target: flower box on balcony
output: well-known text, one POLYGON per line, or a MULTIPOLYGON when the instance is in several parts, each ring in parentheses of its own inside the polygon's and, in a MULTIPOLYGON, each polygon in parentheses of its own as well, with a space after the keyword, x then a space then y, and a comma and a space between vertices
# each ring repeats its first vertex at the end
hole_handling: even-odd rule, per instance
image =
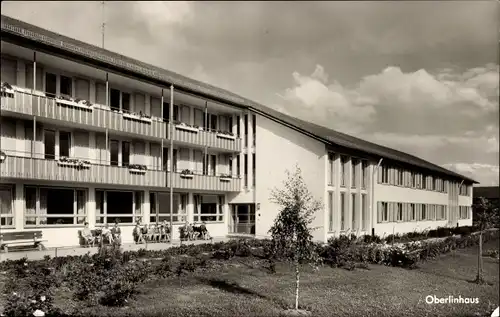
POLYGON ((235 140, 236 138, 236 136, 229 132, 224 132, 218 131, 216 134, 216 136, 220 138, 224 138, 232 140, 235 140))
POLYGON ((220 181, 227 182, 231 181, 232 177, 233 176, 226 174, 221 175, 219 176, 220 180, 220 181))
POLYGON ((81 168, 89 168, 91 164, 89 161, 78 159, 74 159, 65 157, 61 157, 57 162, 59 166, 65 166, 81 168))
POLYGON ((145 174, 147 170, 147 166, 138 164, 132 164, 128 166, 129 170, 130 173, 145 174))
POLYGON ((152 119, 150 117, 139 114, 131 113, 123 113, 123 117, 126 118, 133 120, 143 121, 144 122, 151 123, 152 121, 152 119))
POLYGON ((194 175, 193 171, 187 169, 183 170, 180 174, 181 179, 182 178, 191 179, 195 176, 194 175))
POLYGON ((175 125, 175 128, 180 130, 184 130, 186 131, 198 133, 199 129, 200 128, 190 126, 184 123, 180 123, 175 125))
POLYGON ((70 98, 66 97, 56 97, 55 99, 57 104, 61 105, 62 106, 67 106, 79 108, 87 110, 92 110, 92 106, 89 101, 83 100, 74 100, 70 98))

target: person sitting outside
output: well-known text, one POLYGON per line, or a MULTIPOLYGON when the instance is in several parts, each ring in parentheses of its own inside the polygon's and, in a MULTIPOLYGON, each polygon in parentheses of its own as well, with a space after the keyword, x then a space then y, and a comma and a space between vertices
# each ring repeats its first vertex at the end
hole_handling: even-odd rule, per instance
POLYGON ((148 238, 148 240, 153 242, 154 241, 156 240, 157 232, 156 234, 156 229, 154 224, 150 224, 147 232, 148 238))
POLYGON ((112 235, 113 239, 117 245, 121 245, 121 230, 118 225, 118 221, 115 221, 114 227, 111 230, 112 235))
POLYGON ((201 230, 201 226, 197 226, 196 223, 194 223, 192 229, 193 227, 193 239, 196 240, 200 237, 202 232, 201 230))
POLYGON ((85 244, 85 246, 90 246, 91 244, 93 248, 96 238, 94 237, 87 221, 86 223, 85 221, 84 228, 81 232, 81 235, 84 240, 85 244))
POLYGON ((189 240, 193 240, 193 228, 191 224, 186 220, 184 228, 184 238, 186 238, 189 242, 189 240))
POLYGON ((148 241, 148 228, 147 224, 144 224, 141 228, 141 232, 143 239, 147 244, 148 241))
POLYGON ((170 240, 170 227, 169 222, 168 224, 166 220, 164 220, 162 224, 162 228, 163 228, 165 236, 165 242, 169 242, 170 240))
POLYGON ((206 227, 206 223, 203 221, 200 227, 201 235, 202 239, 204 240, 211 239, 211 238, 208 231, 206 227))
POLYGON ((144 243, 144 237, 142 233, 142 229, 140 225, 140 223, 137 223, 133 231, 133 235, 135 243, 139 244, 140 243, 144 243))
POLYGON ((103 228, 101 233, 102 239, 102 244, 107 239, 109 243, 109 244, 113 244, 113 237, 111 231, 109 227, 109 224, 106 223, 104 228, 103 228))

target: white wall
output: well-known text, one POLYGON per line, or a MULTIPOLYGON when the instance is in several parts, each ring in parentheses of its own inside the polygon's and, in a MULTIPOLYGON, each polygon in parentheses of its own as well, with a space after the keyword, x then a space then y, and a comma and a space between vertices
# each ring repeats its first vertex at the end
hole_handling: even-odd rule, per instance
MULTIPOLYGON (((256 236, 266 236, 276 217, 280 207, 270 201, 270 193, 273 188, 283 188, 283 182, 286 178, 285 170, 294 171, 297 164, 301 169, 303 178, 314 198, 322 202, 325 200, 325 166, 324 162, 326 153, 325 145, 307 136, 264 117, 257 115, 256 148, 256 187, 255 191, 256 203, 260 205, 260 209, 256 210, 256 236)), ((313 226, 319 227, 314 233, 315 239, 325 240, 325 213, 323 209, 315 218, 313 226)))

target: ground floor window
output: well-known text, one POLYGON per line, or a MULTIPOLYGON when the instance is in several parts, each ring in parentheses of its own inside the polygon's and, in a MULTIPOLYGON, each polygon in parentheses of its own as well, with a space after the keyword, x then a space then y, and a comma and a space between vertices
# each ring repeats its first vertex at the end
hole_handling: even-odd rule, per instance
POLYGON ((64 188, 25 186, 25 225, 68 225, 83 224, 86 220, 87 189, 64 188))
MULTIPOLYGON (((170 193, 162 193, 159 192, 155 193, 150 193, 150 223, 160 223, 164 221, 170 222, 170 193)), ((177 223, 182 223, 186 221, 187 208, 188 200, 188 194, 182 193, 173 193, 173 201, 172 222, 177 223)))
POLYGON ((471 207, 467 206, 459 206, 459 213, 460 219, 469 219, 469 211, 471 207))
POLYGON ((230 215, 228 221, 229 229, 230 234, 231 233, 255 234, 255 223, 256 225, 255 216, 255 204, 229 204, 230 211, 230 215))
POLYGON ((210 195, 194 195, 194 222, 224 222, 224 206, 225 202, 224 200, 224 196, 210 195))
POLYGON ((0 226, 11 227, 9 226, 14 226, 13 201, 13 186, 0 186, 0 226))
POLYGON ((115 222, 130 224, 142 221, 143 210, 144 192, 142 191, 124 191, 102 190, 96 190, 96 224, 111 224, 115 222))

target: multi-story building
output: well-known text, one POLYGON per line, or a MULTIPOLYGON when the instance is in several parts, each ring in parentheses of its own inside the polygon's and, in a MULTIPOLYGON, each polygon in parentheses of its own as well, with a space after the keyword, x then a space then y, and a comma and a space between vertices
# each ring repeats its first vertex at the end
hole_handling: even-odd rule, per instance
POLYGON ((1 102, 0 213, 1 231, 42 230, 47 247, 78 245, 78 232, 86 221, 94 228, 120 219, 124 242, 132 242, 132 226, 138 221, 150 223, 173 220, 175 240, 178 236, 177 227, 186 221, 199 223, 204 220, 213 237, 237 233, 266 236, 280 208, 269 200, 271 188, 281 187, 287 171, 300 166, 305 181, 315 198, 324 202, 324 209, 315 216, 315 238, 323 242, 330 236, 350 232, 360 234, 404 232, 444 226, 467 225, 471 223, 472 180, 410 155, 377 145, 288 116, 229 92, 2 15, 1 26, 1 79, 3 83, 1 102))

